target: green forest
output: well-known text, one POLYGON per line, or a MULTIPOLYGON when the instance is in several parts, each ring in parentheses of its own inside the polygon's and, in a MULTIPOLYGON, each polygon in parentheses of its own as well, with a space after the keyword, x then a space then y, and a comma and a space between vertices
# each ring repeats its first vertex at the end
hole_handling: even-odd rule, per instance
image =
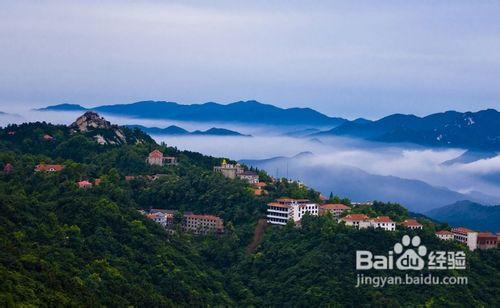
MULTIPOLYGON (((406 233, 418 234, 429 249, 464 250, 464 246, 438 240, 434 235, 436 228, 447 228, 423 217, 424 230, 387 232, 379 230, 357 230, 338 223, 328 215, 317 217, 305 216, 300 227, 289 224, 283 227, 268 226, 256 251, 246 252, 258 220, 265 217, 267 203, 279 197, 304 198, 319 202, 319 192, 284 180, 273 181, 265 172, 258 170, 260 176, 266 183, 267 194, 255 196, 251 187, 244 181, 228 179, 211 170, 224 159, 176 149, 165 144, 158 144, 149 136, 136 129, 121 128, 126 136, 127 144, 97 144, 92 133, 72 132, 67 126, 39 123, 6 126, 0 130, 0 306, 147 306, 158 307, 181 306, 411 306, 441 307, 458 306, 492 307, 500 303, 500 255, 498 250, 467 252, 468 269, 440 271, 439 275, 468 276, 468 285, 413 286, 395 285, 378 288, 368 286, 356 287, 355 250, 362 249, 384 254, 406 233), (220 216, 224 221, 226 232, 222 235, 197 236, 181 232, 168 232, 159 225, 141 215, 137 210, 151 208, 173 209, 220 216), (179 164, 175 166, 149 166, 144 159, 153 149, 178 158, 179 164), (35 164, 62 164, 66 167, 60 172, 34 172, 35 164), (101 184, 88 189, 77 188, 76 181, 101 179, 101 184), (126 181, 125 176, 165 174, 155 182, 142 178, 126 181), (12 172, 1 172, 8 163, 12 165, 12 172), (54 137, 50 140, 43 139, 46 134, 54 137)), ((377 202, 371 207, 356 207, 353 212, 375 215, 387 215, 398 221, 408 218, 412 214, 399 204, 377 202)), ((331 196, 348 204, 348 199, 331 196)), ((389 275, 397 271, 385 271, 389 275)))

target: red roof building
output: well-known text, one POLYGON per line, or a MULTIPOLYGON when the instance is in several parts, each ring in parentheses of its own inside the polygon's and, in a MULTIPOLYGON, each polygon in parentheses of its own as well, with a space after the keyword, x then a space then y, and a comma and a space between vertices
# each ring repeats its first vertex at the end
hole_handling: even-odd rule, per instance
POLYGON ((339 218, 341 214, 347 211, 350 211, 350 207, 343 204, 324 204, 319 206, 320 212, 320 214, 325 214, 329 212, 330 213, 335 217, 333 218, 339 218))
POLYGON ((44 140, 47 141, 52 141, 54 139, 51 135, 47 134, 46 133, 43 137, 44 140))
POLYGON ((496 248, 497 246, 497 236, 494 234, 490 232, 479 232, 478 234, 477 241, 477 245, 478 249, 489 249, 496 248))
POLYGON ((81 181, 77 182, 78 187, 81 188, 89 188, 93 186, 92 183, 86 180, 81 181))
POLYGON ((44 164, 38 164, 40 165, 36 165, 34 170, 38 172, 38 171, 49 172, 58 172, 64 169, 65 167, 64 165, 60 165, 44 164))
POLYGON ((451 231, 453 234, 454 240, 462 243, 467 245, 471 251, 474 251, 477 247, 478 232, 462 227, 458 227, 456 228, 452 228, 451 231))
POLYGON ((413 230, 418 229, 423 229, 423 225, 418 222, 417 220, 413 219, 407 219, 400 224, 405 227, 413 230))
POLYGON ((437 231, 435 234, 439 239, 444 240, 453 240, 454 236, 452 232, 445 230, 439 230, 441 231, 437 231))

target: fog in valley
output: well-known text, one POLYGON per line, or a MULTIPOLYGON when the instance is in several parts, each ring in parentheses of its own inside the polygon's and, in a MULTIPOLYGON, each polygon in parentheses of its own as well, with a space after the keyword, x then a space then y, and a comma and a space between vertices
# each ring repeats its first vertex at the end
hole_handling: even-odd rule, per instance
MULTIPOLYGON (((264 169, 274 176, 299 180, 327 195, 331 192, 357 201, 370 200, 396 201, 404 203, 412 210, 424 212, 432 208, 446 205, 458 200, 468 199, 486 204, 500 204, 500 156, 478 160, 468 163, 442 164, 447 161, 455 158, 464 153, 465 149, 440 149, 404 144, 387 144, 370 142, 348 138, 293 138, 284 135, 289 132, 304 129, 304 127, 280 127, 242 126, 224 123, 198 123, 127 118, 105 115, 106 119, 115 124, 124 125, 138 124, 150 127, 163 127, 174 125, 190 130, 218 127, 234 130, 244 134, 251 134, 252 137, 201 136, 152 136, 159 142, 163 142, 182 150, 196 151, 209 155, 231 158, 264 169)), ((45 121, 57 124, 70 124, 83 112, 39 112, 31 110, 18 110, 13 106, 2 110, 11 114, 0 116, 0 123, 3 127, 9 123, 20 123, 28 121, 45 121)))

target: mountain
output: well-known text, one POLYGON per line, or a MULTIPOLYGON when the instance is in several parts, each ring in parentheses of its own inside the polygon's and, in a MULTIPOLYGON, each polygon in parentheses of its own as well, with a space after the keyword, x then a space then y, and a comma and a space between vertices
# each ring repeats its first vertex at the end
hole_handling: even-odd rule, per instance
POLYGON ((143 142, 143 140, 133 137, 129 139, 123 129, 116 125, 112 125, 102 117, 96 113, 91 111, 87 111, 68 127, 72 133, 83 133, 95 139, 100 144, 117 144, 138 143, 143 142))
MULTIPOLYGON (((332 165, 324 166, 320 161, 316 163, 314 154, 307 152, 291 157, 277 157, 260 160, 241 160, 240 162, 266 171, 270 174, 279 177, 286 176, 293 179, 298 179, 327 196, 332 192, 337 195, 352 198, 350 199, 356 201, 377 200, 395 202, 399 202, 412 211, 422 213, 457 201, 471 198, 471 196, 462 194, 444 187, 433 186, 420 180, 406 179, 393 176, 386 176, 371 174, 358 168, 342 165, 332 165)), ((477 196, 475 200, 483 202, 484 198, 477 196)))
POLYGON ((494 206, 486 206, 469 201, 460 201, 449 205, 426 212, 426 215, 439 221, 446 222, 453 226, 464 226, 471 229, 485 231, 500 232, 500 205, 494 206))
POLYGON ((295 137, 300 138, 298 137, 303 137, 319 132, 320 130, 316 128, 308 128, 306 129, 296 130, 288 132, 283 134, 283 136, 291 137, 295 137))
POLYGON ((250 135, 241 134, 241 133, 227 129, 214 127, 209 129, 205 131, 198 130, 190 132, 180 127, 173 125, 165 128, 151 127, 147 127, 140 125, 127 125, 127 127, 132 128, 137 128, 146 133, 156 135, 196 135, 219 136, 240 136, 249 137, 250 135))
MULTIPOLYGON (((307 198, 319 203, 319 192, 287 181, 273 181, 263 170, 259 172, 269 194, 255 196, 247 182, 229 179, 212 170, 224 160, 159 144, 139 130, 116 126, 92 115, 79 120, 71 127, 40 122, 13 125, 0 129, 0 289, 0 307, 246 307, 424 307, 460 307, 494 307, 498 302, 499 249, 467 252, 467 270, 440 270, 434 274, 448 277, 467 276, 468 284, 458 284, 453 286, 421 284, 417 289, 414 285, 394 284, 386 288, 356 287, 356 250, 367 250, 377 254, 387 254, 407 233, 418 234, 429 251, 463 251, 465 247, 453 241, 441 241, 432 232, 440 227, 420 216, 425 230, 411 231, 399 228, 393 232, 368 229, 357 230, 338 223, 328 215, 317 216, 303 215, 299 229, 290 224, 284 227, 275 226, 259 229, 259 222, 266 213, 266 204, 279 197, 307 198), (174 214, 174 229, 167 230, 137 210, 150 208, 175 210, 221 217, 225 228, 224 234, 197 235, 182 231, 182 218, 174 214), (114 135, 117 127, 126 135, 127 144, 98 145, 92 136, 95 131, 114 135), (177 166, 151 166, 144 159, 155 149, 180 160, 177 166), (63 170, 55 172, 34 172, 34 166, 41 163, 66 165, 63 170), (126 181, 126 175, 150 175, 159 173, 164 175, 154 181, 139 176, 135 181, 126 181), (255 231, 260 239, 251 251, 247 251, 255 231), (95 184, 91 187, 79 188, 76 183, 86 179, 95 184), (151 142, 127 142, 136 134, 151 142), (5 170, 6 163, 11 165, 10 171, 5 170), (55 138, 43 138, 48 133, 55 138)), ((388 216, 398 221, 409 218, 407 210, 399 205, 376 202, 369 210, 372 216, 388 216)), ((303 152, 295 158, 303 160, 314 159, 313 153, 303 152)), ((388 276, 398 276, 402 272, 398 270, 377 271, 388 276)), ((414 270, 414 277, 421 277, 422 273, 414 270)), ((352 211, 365 211, 362 206, 352 211)))
MULTIPOLYGON (((200 104, 184 105, 173 102, 157 101, 143 101, 129 104, 107 105, 92 108, 92 110, 108 114, 137 118, 160 119, 166 119, 182 121, 213 122, 229 122, 250 124, 273 125, 306 125, 316 127, 328 126, 333 127, 343 123, 347 120, 340 118, 329 117, 310 108, 281 108, 268 104, 264 104, 253 100, 251 101, 241 101, 232 103, 225 105, 217 103, 211 102, 200 104)), ((39 109, 41 111, 65 111, 84 110, 84 107, 77 105, 61 104, 39 109)))
POLYGON ((82 111, 89 110, 77 104, 70 104, 64 103, 66 104, 62 104, 46 107, 47 108, 36 109, 39 111, 82 111))
POLYGON ((481 110, 483 111, 462 113, 454 111, 432 114, 423 118, 412 115, 394 114, 372 122, 368 121, 350 121, 330 130, 314 134, 316 136, 349 136, 384 142, 407 142, 429 146, 461 147, 469 149, 493 151, 500 150, 500 112, 494 109, 481 110))
POLYGON ((459 156, 453 159, 448 160, 440 164, 446 166, 450 166, 454 164, 466 164, 474 162, 479 160, 492 158, 497 156, 498 154, 496 152, 490 151, 481 151, 467 150, 467 151, 463 153, 459 156))

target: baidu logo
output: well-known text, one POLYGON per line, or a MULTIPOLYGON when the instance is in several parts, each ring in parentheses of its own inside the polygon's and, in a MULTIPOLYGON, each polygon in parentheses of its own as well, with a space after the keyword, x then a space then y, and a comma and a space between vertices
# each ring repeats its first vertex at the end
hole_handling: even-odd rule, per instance
POLYGON ((356 251, 356 270, 366 270, 377 269, 384 270, 388 269, 411 270, 423 270, 426 266, 430 269, 465 269, 465 253, 462 251, 455 252, 431 251, 428 255, 428 250, 426 246, 422 245, 420 236, 411 237, 408 235, 404 235, 400 242, 396 243, 390 251, 385 255, 374 255, 372 252, 364 250, 356 251), (438 257, 444 267, 438 267, 434 265, 437 263, 438 257))

